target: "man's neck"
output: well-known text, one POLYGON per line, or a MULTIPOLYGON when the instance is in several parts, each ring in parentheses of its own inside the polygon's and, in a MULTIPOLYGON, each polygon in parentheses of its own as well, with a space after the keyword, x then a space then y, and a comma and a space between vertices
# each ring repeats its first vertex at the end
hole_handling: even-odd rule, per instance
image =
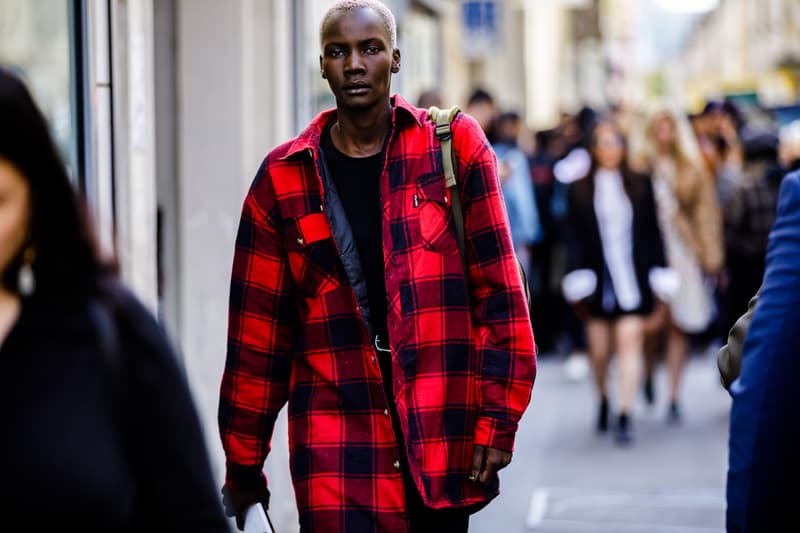
POLYGON ((356 112, 339 109, 337 121, 331 129, 331 138, 336 148, 343 153, 352 157, 365 157, 377 154, 381 151, 385 137, 390 127, 391 119, 391 105, 388 101, 385 106, 356 112))

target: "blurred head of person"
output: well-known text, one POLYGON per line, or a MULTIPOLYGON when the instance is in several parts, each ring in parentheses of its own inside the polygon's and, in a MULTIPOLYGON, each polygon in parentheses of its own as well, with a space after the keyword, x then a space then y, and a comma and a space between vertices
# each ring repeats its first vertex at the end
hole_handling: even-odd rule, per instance
POLYGON ((779 131, 779 162, 785 168, 793 170, 800 167, 800 120, 796 120, 781 127, 779 131))
POLYGON ((476 120, 487 135, 491 133, 493 124, 497 115, 497 111, 494 100, 488 92, 479 88, 473 91, 469 98, 465 112, 471 116, 476 120))
POLYGON ((495 142, 511 145, 517 145, 519 136, 521 131, 521 118, 519 114, 515 112, 504 112, 497 116, 494 127, 495 135, 495 142))
POLYGON ((677 126, 674 117, 668 112, 660 112, 651 119, 648 133, 656 151, 660 153, 673 153, 677 146, 677 126))
POLYGON ((417 107, 427 109, 433 106, 442 108, 442 101, 441 96, 439 90, 434 88, 422 92, 419 97, 417 103, 417 107))
POLYGON ((598 168, 608 170, 615 170, 624 169, 626 165, 625 157, 626 153, 626 143, 623 135, 616 123, 608 119, 602 119, 596 124, 589 137, 589 151, 591 156, 593 168, 598 168))
POLYGON ((691 166, 698 170, 702 165, 702 159, 697 139, 687 117, 683 114, 659 105, 644 121, 643 135, 639 133, 642 129, 636 128, 631 135, 631 144, 632 160, 635 166, 651 170, 656 158, 665 157, 674 160, 678 167, 691 166))
POLYGON ((727 101, 722 102, 716 101, 709 101, 702 112, 706 126, 707 133, 719 139, 719 147, 722 151, 727 148, 727 145, 735 141, 739 135, 739 131, 742 127, 744 123, 743 117, 737 106, 733 102, 727 101))
POLYGON ((779 138, 774 132, 763 131, 751 134, 743 144, 743 153, 745 162, 766 162, 774 164, 778 162, 779 144, 779 138))
POLYGON ((77 303, 86 299, 96 290, 103 275, 110 273, 111 268, 100 260, 88 224, 85 211, 50 136, 46 122, 23 83, 10 73, 0 68, 0 160, 0 291, 23 296, 35 296, 56 304, 77 303))

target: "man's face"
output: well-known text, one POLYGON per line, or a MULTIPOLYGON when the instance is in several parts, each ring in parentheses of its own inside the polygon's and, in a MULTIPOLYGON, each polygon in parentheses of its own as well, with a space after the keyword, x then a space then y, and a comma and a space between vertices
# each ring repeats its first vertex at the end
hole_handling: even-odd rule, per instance
POLYGON ((320 65, 323 77, 327 79, 339 108, 364 109, 389 101, 391 74, 399 71, 400 53, 398 49, 392 49, 390 37, 381 18, 373 9, 361 8, 349 12, 345 12, 329 21, 324 28, 322 34, 322 54, 320 58, 320 65))

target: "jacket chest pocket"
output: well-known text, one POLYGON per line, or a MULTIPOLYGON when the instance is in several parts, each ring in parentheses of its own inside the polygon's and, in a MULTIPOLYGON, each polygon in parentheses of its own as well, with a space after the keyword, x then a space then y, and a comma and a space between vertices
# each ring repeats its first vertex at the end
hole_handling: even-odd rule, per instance
POLYGON ((304 296, 315 296, 334 289, 342 285, 344 278, 343 268, 337 254, 336 246, 332 236, 329 224, 324 213, 313 213, 296 217, 288 223, 284 236, 284 245, 287 251, 290 269, 298 289, 304 296))
POLYGON ((420 230, 424 248, 448 255, 455 255, 459 253, 453 216, 453 211, 450 204, 449 195, 442 176, 435 176, 432 180, 418 184, 414 198, 414 205, 419 215, 420 230))

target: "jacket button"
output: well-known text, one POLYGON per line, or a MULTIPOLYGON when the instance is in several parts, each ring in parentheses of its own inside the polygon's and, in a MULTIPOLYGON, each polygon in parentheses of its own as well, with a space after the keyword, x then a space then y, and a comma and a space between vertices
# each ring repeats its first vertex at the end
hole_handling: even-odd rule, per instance
POLYGON ((300 238, 299 239, 298 237, 297 242, 299 245, 303 245, 304 243, 304 239, 300 238))
POLYGON ((396 460, 393 465, 395 469, 400 469, 400 464, 399 460, 396 460))
POLYGON ((384 411, 384 415, 388 416, 389 414, 389 413, 388 409, 385 409, 384 411))

